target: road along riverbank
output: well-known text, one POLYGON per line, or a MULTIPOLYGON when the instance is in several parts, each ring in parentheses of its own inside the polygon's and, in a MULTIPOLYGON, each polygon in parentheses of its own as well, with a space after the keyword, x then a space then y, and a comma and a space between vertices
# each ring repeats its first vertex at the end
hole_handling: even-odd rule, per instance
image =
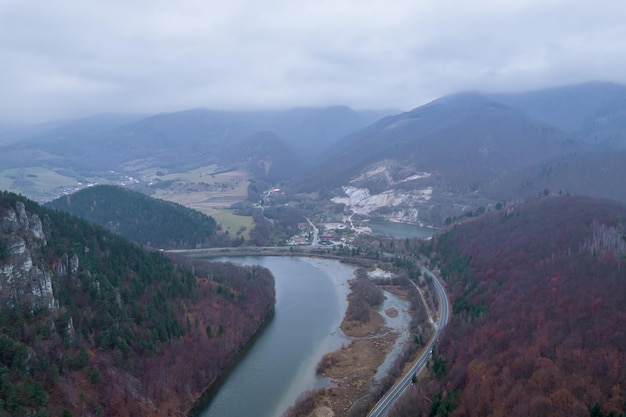
MULTIPOLYGON (((303 398, 288 411, 287 417, 301 416, 318 417, 349 416, 362 416, 366 414, 373 403, 393 382, 393 375, 399 375, 406 361, 410 361, 415 353, 420 349, 423 340, 428 340, 432 331, 428 321, 428 314, 415 287, 405 279, 398 277, 388 280, 378 280, 378 287, 384 288, 386 298, 381 304, 369 308, 367 317, 354 313, 356 306, 363 305, 354 296, 360 292, 355 290, 350 296, 350 306, 341 326, 345 334, 352 338, 351 342, 339 349, 324 356, 317 369, 318 374, 330 378, 334 385, 311 393, 303 398), (361 316, 357 321, 353 316, 361 316), (408 322, 400 319, 407 318, 408 322)), ((371 288, 363 292, 366 299, 371 292, 371 288)))
POLYGON ((237 258, 227 257, 210 259, 248 264, 259 264, 268 268, 274 273, 277 285, 277 305, 275 317, 247 353, 224 379, 217 392, 211 392, 209 405, 200 415, 204 417, 227 415, 235 417, 239 415, 278 416, 300 399, 292 411, 306 405, 310 413, 297 412, 289 415, 334 416, 365 414, 375 398, 391 383, 387 373, 397 374, 404 361, 420 347, 413 340, 413 335, 419 332, 426 341, 429 329, 428 315, 414 286, 409 284, 398 285, 393 279, 378 284, 387 291, 387 300, 369 313, 367 323, 356 323, 346 319, 347 296, 350 291, 347 282, 354 277, 355 266, 349 266, 335 260, 301 257, 261 256, 237 258), (305 302, 311 302, 322 310, 302 313, 308 318, 313 318, 313 322, 300 321, 293 327, 280 330, 277 344, 265 342, 282 313, 291 318, 300 316, 299 309, 305 302), (330 322, 323 325, 323 333, 319 333, 317 325, 323 315, 332 309, 335 315, 330 322), (307 278, 309 268, 323 270, 324 279, 307 278), (295 262, 297 266, 287 268, 283 277, 276 265, 295 262), (294 357, 294 352, 305 353, 305 359, 299 358, 290 369, 288 364, 294 357), (285 290, 293 286, 304 298, 280 289, 286 284, 285 290), (330 285, 331 291, 322 296, 315 290, 330 285), (254 351, 269 351, 275 356, 264 356, 254 351), (300 288, 303 282, 314 284, 311 288, 300 288), (263 364, 270 364, 269 370, 259 371, 263 364), (404 318, 415 317, 409 325, 404 318), (415 323, 422 323, 424 328, 416 328, 415 323), (265 392, 269 386, 275 388, 272 392, 265 392))

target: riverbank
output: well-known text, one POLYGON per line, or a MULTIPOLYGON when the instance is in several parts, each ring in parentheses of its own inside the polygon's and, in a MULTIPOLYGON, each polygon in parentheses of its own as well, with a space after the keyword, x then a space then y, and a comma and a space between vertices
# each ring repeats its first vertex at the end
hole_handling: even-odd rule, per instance
POLYGON ((385 319, 378 313, 373 310, 371 321, 365 326, 360 326, 353 331, 345 330, 349 336, 355 338, 351 343, 337 351, 330 353, 318 367, 320 375, 331 378, 336 386, 320 392, 315 395, 316 407, 308 416, 313 417, 326 417, 346 415, 356 401, 369 394, 371 387, 374 383, 377 370, 383 363, 387 355, 391 350, 398 336, 396 332, 384 326, 385 319))
POLYGON ((246 265, 259 264, 269 269, 276 278, 276 306, 274 318, 263 331, 253 345, 231 370, 207 406, 200 415, 204 417, 246 417, 252 415, 259 417, 275 417, 280 415, 304 393, 331 385, 330 380, 316 375, 316 366, 325 353, 336 350, 350 341, 339 328, 347 306, 348 280, 354 277, 354 267, 332 260, 313 258, 279 257, 272 256, 219 259, 246 265))
POLYGON ((273 309, 265 318, 256 331, 250 338, 233 357, 223 369, 221 374, 208 384, 202 391, 200 397, 196 399, 191 407, 183 414, 188 417, 199 417, 206 408, 216 394, 227 378, 230 372, 236 367, 239 362, 253 346, 256 341, 271 322, 275 313, 273 309))
MULTIPOLYGON (((318 257, 300 257, 260 256, 262 257, 220 258, 221 261, 238 259, 236 263, 261 264, 273 271, 281 271, 277 280, 277 319, 263 331, 252 352, 247 353, 226 380, 222 391, 200 415, 207 417, 226 415, 237 416, 257 415, 264 416, 290 415, 295 416, 327 416, 365 415, 378 393, 385 389, 395 373, 399 354, 406 356, 405 348, 418 347, 405 343, 409 334, 420 334, 423 330, 413 328, 413 314, 422 307, 416 307, 416 290, 404 285, 404 279, 391 275, 378 279, 378 288, 385 288, 387 299, 379 298, 374 309, 368 308, 368 320, 348 320, 348 295, 352 293, 347 283, 357 267, 318 257), (297 410, 301 404, 307 404, 308 412, 291 414, 284 411, 298 401, 292 409, 297 410), (282 320, 296 321, 288 327, 280 329, 282 320), (314 277, 309 274, 316 270, 324 271, 321 276, 314 277), (329 360, 317 371, 325 359, 329 360), (260 385, 257 381, 271 382, 260 385)), ((367 264, 365 270, 376 268, 377 264, 367 264)), ((377 287, 372 280, 365 280, 372 286, 377 287)), ((427 323, 427 314, 419 319, 427 323)), ((367 275, 362 269, 360 275, 367 275)))
MULTIPOLYGON (((399 335, 397 331, 386 326, 386 322, 398 314, 397 308, 385 308, 381 305, 376 307, 369 307, 369 319, 365 321, 349 320, 347 314, 340 325, 344 333, 352 339, 350 343, 333 352, 326 354, 318 365, 317 370, 318 375, 329 378, 333 382, 333 386, 313 392, 305 398, 301 398, 284 416, 289 417, 301 416, 312 417, 334 417, 352 415, 359 415, 369 407, 369 400, 372 396, 372 388, 377 382, 376 377, 378 371, 394 348, 399 335)), ((395 293, 398 297, 406 299, 405 292, 401 287, 386 286, 386 290, 395 293)), ((351 303, 352 294, 349 298, 351 303)))

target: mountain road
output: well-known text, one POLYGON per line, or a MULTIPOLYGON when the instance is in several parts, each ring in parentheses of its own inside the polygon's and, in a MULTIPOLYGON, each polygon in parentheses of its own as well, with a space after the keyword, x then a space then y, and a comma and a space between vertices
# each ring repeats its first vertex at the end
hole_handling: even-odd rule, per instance
POLYGON ((395 403, 412 383, 413 377, 419 375, 423 370, 431 358, 433 348, 439 340, 440 333, 447 324, 449 319, 449 301, 443 285, 435 275, 425 267, 421 267, 423 273, 428 275, 432 278, 439 302, 440 310, 439 318, 435 325, 435 333, 426 346, 423 352, 419 358, 407 373, 393 386, 387 392, 367 415, 369 417, 382 417, 387 416, 395 403))

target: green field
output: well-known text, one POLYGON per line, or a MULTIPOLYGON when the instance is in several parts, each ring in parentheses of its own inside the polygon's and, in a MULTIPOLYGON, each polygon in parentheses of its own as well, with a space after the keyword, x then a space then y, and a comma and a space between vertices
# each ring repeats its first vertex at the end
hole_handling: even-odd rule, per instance
POLYGON ((185 172, 170 172, 166 169, 155 167, 142 170, 138 173, 140 178, 147 182, 156 180, 165 181, 172 181, 207 184, 224 183, 228 184, 247 180, 247 174, 241 171, 231 170, 224 172, 216 165, 208 165, 185 172))
POLYGON ((172 173, 166 173, 164 169, 154 168, 142 171, 139 176, 145 181, 152 181, 156 179, 163 181, 171 181, 177 184, 156 191, 153 197, 175 202, 184 206, 195 209, 213 217, 226 228, 231 236, 236 237, 243 233, 244 238, 249 239, 249 232, 254 226, 251 216, 241 216, 234 214, 230 208, 232 204, 245 200, 247 196, 248 174, 240 171, 217 172, 218 166, 212 165, 198 168, 188 172, 172 173), (219 185, 209 190, 195 190, 193 184, 219 185))
POLYGON ((237 199, 232 196, 225 197, 218 195, 213 195, 208 197, 206 193, 170 194, 157 193, 152 197, 174 202, 199 211, 214 217, 216 221, 224 226, 231 236, 236 237, 241 229, 245 228, 243 235, 245 239, 249 239, 249 231, 255 226, 251 216, 243 216, 237 215, 229 208, 232 203, 243 200, 240 194, 237 199))
POLYGON ((16 192, 35 200, 44 200, 54 198, 58 192, 65 188, 74 188, 80 185, 76 179, 62 175, 52 170, 40 167, 29 167, 25 168, 13 168, 0 171, 0 189, 16 192))
POLYGON ((243 233, 244 239, 249 239, 249 232, 255 226, 252 217, 248 216, 242 216, 234 214, 232 210, 228 209, 214 210, 210 215, 215 218, 215 220, 226 228, 231 236, 236 237, 238 236, 238 231, 245 227, 245 231, 243 233))
POLYGON ((247 173, 240 171, 232 171, 216 173, 217 166, 206 166, 188 172, 176 173, 171 173, 160 175, 163 171, 157 168, 141 172, 141 176, 144 181, 157 179, 163 181, 170 181, 176 184, 156 190, 154 197, 176 202, 185 206, 210 214, 212 210, 227 208, 234 203, 244 200, 247 196, 248 178, 247 173), (195 187, 194 184, 206 184, 211 186, 218 185, 204 190, 201 187, 195 187))
POLYGON ((156 191, 153 197, 175 202, 182 205, 196 209, 200 211, 208 213, 212 210, 217 209, 228 208, 234 203, 245 200, 247 195, 247 182, 236 185, 234 189, 219 190, 213 191, 192 191, 164 189, 156 191))

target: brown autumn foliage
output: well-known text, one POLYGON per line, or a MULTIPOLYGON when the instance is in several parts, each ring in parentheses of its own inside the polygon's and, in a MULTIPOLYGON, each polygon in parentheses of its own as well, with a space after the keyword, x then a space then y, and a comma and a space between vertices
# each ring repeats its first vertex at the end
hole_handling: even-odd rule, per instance
MULTIPOLYGON (((62 377, 58 389, 63 392, 62 403, 68 399, 75 396, 77 407, 65 406, 75 414, 82 409, 88 412, 97 408, 97 404, 107 404, 101 409, 104 416, 158 416, 181 415, 187 412, 206 389, 222 374, 224 370, 257 331, 273 308, 274 296, 273 278, 268 270, 260 267, 242 267, 229 264, 196 261, 196 287, 193 297, 181 300, 184 316, 179 318, 189 326, 183 337, 169 340, 156 354, 145 353, 135 356, 133 363, 120 363, 113 354, 92 349, 86 345, 91 358, 90 365, 103 370, 100 383, 94 384, 73 374, 62 377)), ((56 401, 52 396, 50 405, 54 410, 56 401)))
POLYGON ((357 277, 349 282, 351 290, 351 292, 348 298, 349 304, 345 316, 345 320, 364 324, 370 322, 370 313, 371 307, 379 305, 383 302, 384 296, 381 288, 369 279, 363 270, 359 270, 360 272, 357 277))
POLYGON ((275 298, 274 280, 269 270, 258 266, 240 266, 229 263, 218 263, 199 260, 187 260, 187 266, 192 266, 197 276, 197 291, 192 300, 185 300, 186 317, 193 328, 182 339, 173 341, 161 357, 147 357, 142 363, 146 378, 152 388, 151 398, 163 399, 164 404, 158 408, 160 415, 176 414, 183 410, 188 410, 193 403, 220 376, 228 365, 242 350, 273 310, 275 298), (169 405, 168 399, 178 399, 179 404, 173 404, 168 410, 164 405, 169 405))
POLYGON ((45 307, 30 302, 39 295, 29 287, 30 277, 2 275, 0 318, 0 416, 38 415, 43 416, 164 416, 185 414, 206 388, 213 383, 271 315, 275 299, 273 276, 267 269, 176 258, 174 262, 159 252, 149 252, 134 244, 99 227, 65 213, 44 208, 20 196, 4 192, 0 196, 0 268, 4 272, 25 264, 32 270, 48 271, 55 301, 45 307), (46 243, 25 225, 25 218, 40 219, 46 243), (23 211, 21 223, 12 220, 16 209, 23 211), (23 242, 22 250, 13 249, 10 242, 23 242))
MULTIPOLYGON (((76 415, 89 414, 98 408, 97 404, 106 404, 100 411, 106 416, 165 416, 186 414, 205 390, 221 376, 224 370, 256 333, 273 309, 274 301, 274 291, 273 278, 268 270, 260 267, 243 267, 230 264, 194 261, 196 268, 196 287, 193 297, 180 300, 184 314, 180 319, 189 326, 183 337, 169 340, 155 355, 148 352, 134 356, 133 362, 120 362, 114 354, 93 349, 86 343, 86 348, 90 356, 90 365, 101 370, 101 382, 95 384, 74 373, 61 377, 58 389, 62 397, 58 400, 76 415), (76 407, 66 405, 68 398, 75 398, 76 407)), ((55 395, 50 397, 50 408, 56 409, 55 395)))
POLYGON ((453 318, 441 339, 438 352, 445 361, 446 374, 439 379, 432 376, 420 383, 398 408, 396 416, 588 416, 594 405, 593 416, 626 411, 626 268, 624 257, 626 207, 610 202, 577 197, 547 197, 486 215, 456 226, 430 244, 433 258, 437 258, 453 304, 453 318))

